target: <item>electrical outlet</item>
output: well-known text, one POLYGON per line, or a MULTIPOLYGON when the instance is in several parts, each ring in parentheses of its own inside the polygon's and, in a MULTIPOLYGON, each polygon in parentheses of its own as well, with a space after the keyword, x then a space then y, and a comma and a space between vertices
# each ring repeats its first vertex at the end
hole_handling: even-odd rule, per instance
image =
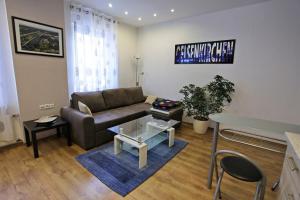
POLYGON ((45 104, 39 105, 40 110, 46 110, 55 108, 55 104, 51 103, 52 104, 45 104))
POLYGON ((39 105, 40 110, 45 110, 45 105, 39 105))

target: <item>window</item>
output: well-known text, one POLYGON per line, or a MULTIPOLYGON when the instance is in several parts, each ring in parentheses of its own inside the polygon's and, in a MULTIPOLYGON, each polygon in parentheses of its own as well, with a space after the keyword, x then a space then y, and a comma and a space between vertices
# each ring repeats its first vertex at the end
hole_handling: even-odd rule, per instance
POLYGON ((68 70, 72 72, 69 74, 69 85, 72 89, 71 92, 94 91, 112 88, 116 88, 118 86, 117 43, 116 33, 117 26, 114 20, 92 10, 78 5, 71 5, 70 39, 71 55, 68 61, 68 70))

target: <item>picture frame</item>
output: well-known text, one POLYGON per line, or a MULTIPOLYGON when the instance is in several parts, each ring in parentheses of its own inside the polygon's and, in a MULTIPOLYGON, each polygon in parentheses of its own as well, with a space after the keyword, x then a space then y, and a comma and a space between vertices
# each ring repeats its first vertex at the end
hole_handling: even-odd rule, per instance
POLYGON ((12 16, 13 30, 15 49, 16 53, 37 55, 44 56, 60 57, 64 57, 64 50, 63 29, 61 28, 29 20, 20 18, 18 17, 12 16))
POLYGON ((234 60, 236 41, 235 39, 231 39, 227 40, 223 40, 211 41, 192 43, 178 44, 175 45, 175 55, 174 64, 233 64, 234 60))

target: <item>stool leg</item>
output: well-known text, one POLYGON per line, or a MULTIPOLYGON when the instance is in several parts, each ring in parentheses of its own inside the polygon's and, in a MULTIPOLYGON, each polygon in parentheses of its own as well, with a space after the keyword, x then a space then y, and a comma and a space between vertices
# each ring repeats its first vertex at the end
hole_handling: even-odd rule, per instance
POLYGON ((218 165, 216 161, 215 162, 215 166, 216 180, 217 184, 219 179, 218 165))
POLYGON ((260 196, 260 200, 263 200, 264 198, 266 188, 267 178, 264 176, 263 176, 261 189, 260 196))
POLYGON ((221 182, 224 174, 224 170, 222 168, 221 171, 220 176, 218 180, 218 181, 214 195, 214 198, 212 199, 217 200, 218 195, 220 200, 221 198, 221 190, 220 192, 221 182))
POLYGON ((264 198, 265 191, 265 187, 266 181, 264 177, 262 180, 257 183, 256 190, 254 198, 254 200, 263 200, 264 198))
POLYGON ((259 182, 257 182, 255 195, 254 196, 254 200, 260 200, 260 195, 261 191, 262 183, 260 180, 259 182))
MULTIPOLYGON (((219 178, 219 174, 217 160, 215 160, 215 167, 216 179, 217 185, 218 183, 219 178)), ((219 199, 223 198, 221 196, 221 190, 219 187, 219 193, 218 191, 219 195, 219 199)))

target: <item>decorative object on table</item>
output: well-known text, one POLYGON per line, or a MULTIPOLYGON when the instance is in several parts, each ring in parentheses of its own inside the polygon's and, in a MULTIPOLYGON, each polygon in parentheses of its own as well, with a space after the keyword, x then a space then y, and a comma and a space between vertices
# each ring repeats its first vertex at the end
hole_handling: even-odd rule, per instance
POLYGON ((148 104, 152 105, 158 97, 156 96, 149 95, 145 101, 146 104, 148 104))
POLYGON ((16 17, 12 17, 13 25, 14 36, 15 48, 16 53, 32 54, 37 55, 47 56, 64 57, 63 40, 63 29, 58 27, 48 25, 16 17))
POLYGON ((199 43, 195 43, 179 44, 175 45, 175 64, 233 64, 234 60, 234 58, 235 44, 236 40, 224 40, 220 41, 212 41, 199 43))
POLYGON ((52 126, 55 121, 58 117, 56 116, 43 116, 38 119, 33 122, 36 122, 36 126, 44 126, 44 127, 48 126, 48 127, 52 126))
MULTIPOLYGON (((61 132, 60 128, 65 127, 66 129, 65 133, 66 133, 68 147, 72 145, 71 137, 71 133, 69 127, 69 123, 60 117, 58 115, 55 120, 47 123, 39 123, 35 122, 38 121, 45 122, 47 119, 45 117, 39 120, 32 120, 23 122, 25 134, 26 141, 26 145, 29 147, 31 145, 30 136, 31 135, 33 146, 34 158, 38 158, 39 157, 38 148, 38 143, 36 137, 37 134, 41 132, 53 129, 57 129, 57 136, 60 137, 61 133, 61 132)), ((52 118, 51 116, 50 119, 52 118)))
POLYGON ((178 107, 182 104, 181 103, 180 101, 175 101, 161 98, 157 98, 152 104, 153 108, 155 109, 164 110, 162 111, 167 111, 174 108, 178 107))
POLYGON ((168 147, 168 139, 148 151, 148 160, 147 167, 139 169, 138 162, 138 157, 126 151, 122 151, 118 156, 115 156, 114 151, 114 147, 113 142, 108 143, 81 155, 76 158, 88 171, 97 177, 100 181, 106 185, 111 189, 121 195, 125 196, 145 181, 150 177, 170 160, 178 154, 182 150, 183 150, 188 143, 179 139, 175 139, 174 146, 171 148, 168 147))
MULTIPOLYGON (((183 110, 182 102, 178 101, 174 101, 166 99, 158 98, 157 98, 155 102, 153 102, 151 109, 150 107, 150 112, 154 117, 165 120, 174 119, 182 122, 183 110)), ((173 127, 177 128, 180 127, 181 123, 173 127)))
POLYGON ((42 124, 43 123, 50 123, 54 122, 57 118, 57 116, 43 116, 38 119, 33 122, 40 123, 42 124))
POLYGON ((193 84, 189 84, 188 86, 184 86, 179 92, 184 95, 182 102, 187 112, 187 116, 192 116, 194 119, 193 123, 194 131, 201 134, 206 133, 209 123, 208 119, 209 114, 220 113, 223 111, 225 104, 230 103, 232 100, 231 96, 235 91, 234 87, 234 83, 231 82, 225 79, 220 75, 216 75, 213 81, 203 87, 196 86, 193 84))

